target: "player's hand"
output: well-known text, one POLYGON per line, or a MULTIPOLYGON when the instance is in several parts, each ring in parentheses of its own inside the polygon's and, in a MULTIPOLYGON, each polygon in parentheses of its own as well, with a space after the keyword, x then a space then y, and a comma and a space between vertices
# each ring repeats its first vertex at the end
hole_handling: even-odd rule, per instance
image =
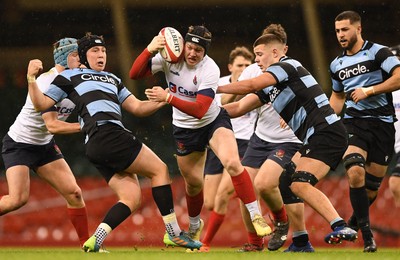
POLYGON ((28 65, 27 76, 34 77, 36 77, 43 69, 43 65, 41 60, 37 59, 33 59, 32 61, 31 59, 28 65))
POLYGON ((156 35, 147 47, 147 50, 152 53, 154 54, 155 53, 161 49, 163 49, 166 44, 166 42, 165 37, 161 35, 156 35))
POLYGON ((169 91, 165 90, 159 86, 154 86, 153 88, 144 90, 147 97, 150 101, 161 102, 165 102, 168 92, 169 91))
POLYGON ((365 99, 370 96, 375 94, 375 92, 374 87, 369 87, 367 88, 356 88, 350 95, 354 102, 357 103, 360 101, 365 99))

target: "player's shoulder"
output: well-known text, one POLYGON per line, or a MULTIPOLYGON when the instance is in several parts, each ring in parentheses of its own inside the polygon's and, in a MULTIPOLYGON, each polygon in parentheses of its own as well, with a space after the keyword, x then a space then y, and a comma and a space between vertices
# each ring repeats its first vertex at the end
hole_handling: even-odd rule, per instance
POLYGON ((218 69, 219 72, 219 66, 217 64, 210 56, 206 55, 205 56, 201 62, 203 66, 207 67, 207 68, 209 67, 214 69, 218 69))
POLYGON ((231 83, 230 81, 231 75, 226 75, 228 76, 224 76, 219 79, 218 84, 219 85, 223 85, 231 83))
POLYGON ((239 80, 243 80, 253 78, 262 74, 262 72, 260 68, 257 63, 253 63, 244 69, 244 70, 241 74, 239 78, 239 80))

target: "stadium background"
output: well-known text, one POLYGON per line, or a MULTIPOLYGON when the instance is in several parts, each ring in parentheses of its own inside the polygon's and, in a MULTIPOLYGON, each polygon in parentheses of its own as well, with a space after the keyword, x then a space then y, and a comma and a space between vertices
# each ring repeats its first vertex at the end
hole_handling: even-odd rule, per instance
MULTIPOLYGON (((282 23, 288 34, 289 55, 301 61, 317 78, 330 96, 330 82, 327 70, 330 61, 340 52, 334 30, 334 18, 341 11, 351 9, 359 12, 363 19, 363 38, 390 46, 400 44, 400 2, 396 0, 271 0, 267 1, 255 0, 240 1, 236 0, 163 1, 159 0, 88 0, 84 1, 72 0, 55 2, 50 0, 0 0, 0 7, 0 137, 4 136, 24 103, 27 92, 26 83, 26 67, 31 58, 43 59, 45 69, 49 69, 53 64, 51 44, 60 38, 69 36, 79 38, 89 31, 95 34, 104 35, 108 49, 108 70, 121 77, 129 89, 140 98, 144 98, 144 88, 159 84, 165 86, 162 75, 152 80, 134 81, 128 79, 128 72, 132 62, 163 26, 172 26, 184 34, 189 25, 204 24, 213 34, 213 42, 209 54, 221 68, 221 76, 228 74, 227 67, 228 54, 235 46, 242 45, 250 48, 265 26, 271 23, 282 23)), ((63 202, 53 190, 32 174, 31 199, 24 208, 0 218, 0 245, 72 245, 76 239, 72 230, 72 225, 67 221, 63 202)), ((174 179, 173 185, 178 214, 184 215, 179 219, 183 225, 187 224, 182 180, 177 169, 171 135, 170 108, 165 107, 151 117, 139 119, 127 114, 124 115, 124 124, 149 146, 168 164, 174 179)), ((79 134, 71 136, 57 136, 56 140, 82 187, 88 207, 92 232, 102 218, 107 208, 115 199, 97 172, 84 157, 83 137, 79 134)), ((152 200, 147 181, 143 179, 143 207, 112 234, 107 240, 108 245, 161 245, 162 229, 161 218, 154 223, 154 215, 158 213, 152 200)), ((400 211, 396 209, 388 189, 386 179, 378 199, 371 210, 378 246, 400 246, 400 226, 395 217, 400 211)), ((329 174, 329 178, 318 184, 331 198, 341 215, 346 218, 350 217, 347 182, 342 167, 336 171, 329 174)), ((236 201, 230 204, 230 215, 215 238, 216 245, 234 246, 246 242, 244 229, 238 214, 236 201)), ((307 223, 313 245, 320 245, 324 234, 328 232, 328 225, 311 210, 307 209, 307 223)), ((8 193, 4 172, 4 165, 0 159, 0 194, 8 193)), ((204 210, 203 215, 206 220, 209 214, 204 210)), ((70 120, 76 120, 75 114, 70 120)), ((362 246, 358 243, 352 246, 362 246)))

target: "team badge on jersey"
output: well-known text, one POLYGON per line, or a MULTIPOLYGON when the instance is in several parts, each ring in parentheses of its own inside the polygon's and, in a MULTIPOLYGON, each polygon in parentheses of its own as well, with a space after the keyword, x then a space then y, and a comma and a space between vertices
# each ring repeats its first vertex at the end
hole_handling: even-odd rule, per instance
POLYGON ((193 84, 196 85, 197 85, 197 76, 194 76, 193 80, 193 84))

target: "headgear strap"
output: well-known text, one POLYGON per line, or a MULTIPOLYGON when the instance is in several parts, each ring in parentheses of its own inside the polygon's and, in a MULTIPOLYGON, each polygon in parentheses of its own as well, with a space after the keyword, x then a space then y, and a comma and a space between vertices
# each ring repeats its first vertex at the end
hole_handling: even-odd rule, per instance
POLYGON ((201 46, 205 49, 205 53, 207 53, 208 50, 211 43, 211 39, 207 39, 197 35, 189 33, 187 33, 185 37, 185 41, 187 42, 191 42, 197 44, 201 46))

